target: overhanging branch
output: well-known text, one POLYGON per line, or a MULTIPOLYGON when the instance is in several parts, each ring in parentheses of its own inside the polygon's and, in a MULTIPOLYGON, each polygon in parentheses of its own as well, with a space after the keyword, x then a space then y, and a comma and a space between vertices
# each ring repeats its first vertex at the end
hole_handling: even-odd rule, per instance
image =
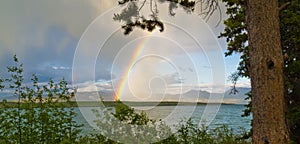
POLYGON ((287 2, 283 4, 277 9, 280 11, 285 8, 289 5, 291 4, 291 2, 287 2))
POLYGON ((175 14, 174 10, 179 6, 183 8, 187 13, 191 13, 195 11, 196 4, 200 4, 200 15, 201 15, 203 19, 207 21, 211 17, 214 12, 218 10, 220 15, 220 18, 217 25, 220 23, 221 19, 221 11, 219 5, 218 0, 142 0, 142 2, 138 2, 141 0, 120 0, 118 5, 123 5, 127 4, 126 8, 123 9, 121 13, 117 14, 114 14, 113 20, 123 22, 125 23, 121 27, 125 30, 124 34, 126 35, 128 34, 136 27, 146 30, 151 31, 155 29, 157 27, 159 27, 161 32, 164 30, 164 26, 163 22, 159 19, 159 13, 157 7, 157 2, 162 3, 168 2, 169 4, 169 12, 171 16, 174 16, 175 14), (141 9, 147 4, 149 4, 150 12, 152 14, 149 14, 148 19, 146 15, 141 14, 141 9), (149 3, 146 2, 148 1, 149 3))

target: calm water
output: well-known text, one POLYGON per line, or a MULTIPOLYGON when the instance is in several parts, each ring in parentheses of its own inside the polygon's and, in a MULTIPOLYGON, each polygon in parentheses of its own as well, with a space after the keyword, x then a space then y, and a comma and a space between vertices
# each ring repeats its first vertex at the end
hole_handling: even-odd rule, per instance
MULTIPOLYGON (((213 128, 225 125, 229 127, 234 129, 234 131, 238 131, 240 127, 242 127, 249 131, 250 127, 251 117, 241 117, 244 109, 244 105, 223 105, 225 104, 219 106, 215 105, 208 106, 206 105, 199 105, 191 106, 193 105, 171 106, 157 106, 153 107, 145 106, 133 107, 138 111, 144 111, 152 119, 161 120, 171 127, 176 129, 176 125, 181 121, 190 118, 196 123, 208 125, 208 128, 213 128)), ((93 122, 96 118, 94 114, 90 111, 96 107, 82 107, 80 108, 76 108, 75 110, 78 115, 76 119, 77 122, 84 124, 84 128, 83 129, 84 133, 90 133, 95 125, 93 122)))

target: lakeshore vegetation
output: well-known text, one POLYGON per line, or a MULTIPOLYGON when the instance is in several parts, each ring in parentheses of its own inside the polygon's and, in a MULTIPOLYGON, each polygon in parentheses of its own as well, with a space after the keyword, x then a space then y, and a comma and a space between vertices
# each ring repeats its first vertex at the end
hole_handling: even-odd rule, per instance
MULTIPOLYGON (((4 99, 0 104, 0 143, 50 143, 87 143, 91 144, 102 143, 130 143, 136 140, 142 143, 156 142, 157 143, 231 143, 251 143, 242 137, 247 133, 244 129, 238 134, 233 133, 233 130, 225 126, 220 127, 213 130, 209 131, 207 127, 199 127, 190 119, 185 123, 181 123, 177 125, 178 129, 177 133, 172 133, 169 127, 162 122, 150 119, 144 112, 139 113, 134 110, 120 101, 112 102, 102 102, 107 106, 114 107, 116 112, 101 113, 95 110, 94 113, 99 118, 95 121, 99 129, 92 133, 87 134, 83 133, 82 129, 83 125, 75 121, 76 114, 73 107, 84 106, 97 106, 97 102, 76 102, 71 100, 75 95, 75 89, 68 86, 67 82, 63 79, 58 82, 54 82, 51 78, 47 84, 40 84, 37 76, 33 75, 31 79, 31 84, 24 84, 23 70, 23 66, 19 63, 18 58, 14 55, 14 66, 8 66, 7 68, 12 77, 8 78, 0 78, 0 89, 10 90, 17 99, 12 102, 4 99), (123 128, 114 121, 112 117, 129 125, 129 127, 123 128), (141 129, 137 131, 133 131, 134 125, 142 125, 152 132, 141 129), (133 136, 139 139, 129 139, 133 136), (114 131, 110 131, 110 128, 114 128, 114 131), (112 135, 116 137, 107 137, 112 135), (158 127, 153 126, 158 124, 158 127)), ((177 105, 177 102, 163 102, 159 105, 177 105)), ((139 106, 139 103, 133 103, 139 106)), ((190 103, 181 103, 185 105, 190 103)))

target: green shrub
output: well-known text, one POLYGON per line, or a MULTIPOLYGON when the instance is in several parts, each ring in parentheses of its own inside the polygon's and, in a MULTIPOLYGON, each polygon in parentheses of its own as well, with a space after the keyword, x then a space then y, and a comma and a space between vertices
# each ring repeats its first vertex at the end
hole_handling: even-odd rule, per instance
POLYGON ((100 112, 96 110, 94 112, 99 119, 95 121, 100 130, 100 134, 108 137, 113 140, 117 140, 123 143, 150 143, 156 141, 158 141, 163 138, 167 138, 171 133, 171 129, 162 122, 149 119, 147 115, 143 112, 139 113, 135 112, 133 108, 131 108, 119 101, 115 104, 115 112, 113 113, 109 111, 100 112))
POLYGON ((168 126, 163 123, 157 124, 162 128, 158 128, 153 126, 156 122, 155 120, 151 120, 144 112, 140 113, 135 112, 134 109, 129 107, 121 102, 117 102, 115 108, 115 112, 104 112, 94 111, 99 119, 95 121, 100 129, 98 134, 89 135, 81 138, 82 141, 90 144, 103 143, 118 143, 111 140, 118 140, 123 143, 133 143, 139 141, 139 143, 149 143, 150 141, 161 140, 155 144, 175 144, 173 143, 192 144, 249 144, 251 140, 247 140, 240 138, 247 132, 242 128, 240 134, 235 134, 232 129, 227 128, 229 127, 223 126, 219 127, 212 130, 208 130, 208 127, 204 126, 200 127, 189 119, 186 123, 182 122, 177 126, 178 129, 176 133, 172 134, 171 130, 168 126), (149 134, 147 130, 152 130, 150 137, 156 136, 159 137, 162 131, 162 135, 166 136, 165 139, 149 139, 149 134), (136 129, 135 125, 145 125, 147 129, 138 129, 138 131, 132 131, 136 129), (113 118, 115 118, 127 124, 131 124, 131 127, 126 127, 129 125, 124 125, 124 123, 120 123, 113 118), (111 139, 104 137, 109 135, 111 139), (132 139, 133 135, 136 139, 132 139))
POLYGON ((17 57, 14 56, 15 65, 7 67, 9 73, 11 73, 11 77, 6 79, 1 79, 2 84, 1 89, 6 88, 13 91, 13 95, 17 98, 17 102, 8 102, 5 100, 1 103, 0 110, 0 143, 31 143, 29 144, 38 143, 75 143, 81 131, 81 126, 74 121, 76 115, 72 107, 68 107, 72 97, 74 97, 74 91, 67 86, 67 82, 63 79, 56 84, 51 78, 47 85, 40 85, 37 76, 33 75, 31 79, 32 85, 24 85, 23 70, 22 64, 19 64, 17 57))

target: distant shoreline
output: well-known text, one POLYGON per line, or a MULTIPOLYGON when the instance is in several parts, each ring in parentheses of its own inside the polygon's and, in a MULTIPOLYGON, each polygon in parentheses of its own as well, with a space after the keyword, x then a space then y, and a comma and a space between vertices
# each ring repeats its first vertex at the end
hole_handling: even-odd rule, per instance
MULTIPOLYGON (((177 106, 177 105, 181 106, 186 105, 202 105, 213 104, 232 105, 243 105, 245 104, 226 103, 210 103, 196 102, 198 103, 190 102, 182 102, 170 101, 154 102, 156 101, 150 102, 144 102, 126 101, 122 101, 122 103, 123 103, 130 106, 177 106)), ((115 106, 118 102, 114 101, 105 101, 101 102, 89 101, 71 101, 70 103, 64 102, 53 102, 54 106, 63 107, 103 107, 103 106, 107 107, 111 107, 115 106)), ((7 101, 5 107, 18 107, 18 102, 7 101)), ((33 107, 39 107, 43 105, 43 104, 36 102, 38 103, 31 103, 33 107)), ((28 103, 21 103, 21 105, 22 107, 28 105, 28 103)), ((0 108, 4 107, 3 106, 3 102, 0 102, 0 108)))

